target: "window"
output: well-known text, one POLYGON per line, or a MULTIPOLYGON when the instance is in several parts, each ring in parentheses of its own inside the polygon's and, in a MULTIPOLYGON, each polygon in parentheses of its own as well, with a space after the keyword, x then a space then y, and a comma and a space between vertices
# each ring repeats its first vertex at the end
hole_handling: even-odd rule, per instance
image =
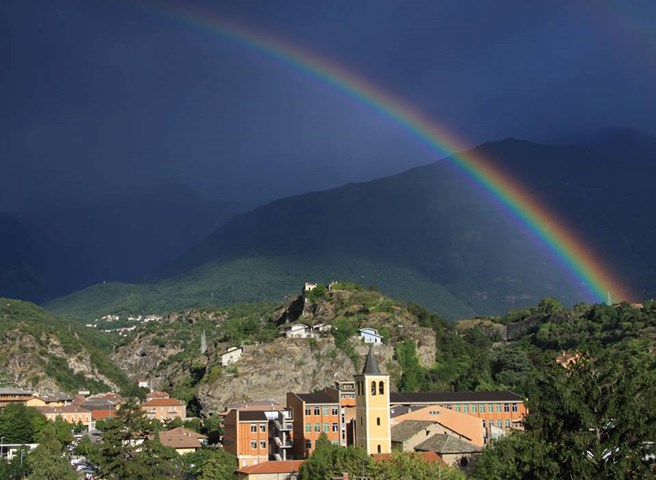
POLYGON ((469 405, 465 404, 463 404, 462 407, 462 412, 465 413, 469 413, 469 405))
POLYGON ((311 409, 310 407, 306 407, 305 410, 305 415, 307 416, 311 415, 311 409))
POLYGON ((497 426, 500 428, 503 428, 503 425, 502 420, 498 420, 497 422, 497 426))
POLYGON ((380 444, 378 444, 377 447, 377 453, 382 453, 382 449, 380 444))
POLYGON ((262 440, 261 442, 260 440, 260 449, 265 449, 267 448, 266 441, 262 440))
POLYGON ((251 448, 253 449, 257 449, 257 441, 251 441, 250 444, 251 448))
POLYGON ((383 395, 385 390, 384 386, 384 382, 382 381, 380 381, 379 384, 379 394, 383 395))
POLYGON ((374 396, 376 395, 376 383, 377 382, 373 381, 371 383, 371 395, 374 396))
POLYGON ((471 412, 473 413, 477 413, 477 406, 478 405, 474 404, 472 405, 471 406, 471 412))
POLYGON ((460 412, 460 405, 458 404, 455 405, 455 410, 456 412, 460 412))
POLYGON ((257 432, 257 425, 255 424, 250 424, 250 431, 253 432, 257 432))
POLYGON ((493 408, 493 404, 488 404, 488 413, 492 413, 494 411, 493 408))
POLYGON ((322 413, 327 416, 329 413, 329 407, 327 406, 323 406, 322 409, 322 413))
POLYGON ((321 424, 319 423, 315 423, 314 426, 314 431, 316 432, 320 432, 321 430, 321 424))
POLYGON ((512 412, 517 412, 518 410, 518 405, 515 403, 513 403, 512 406, 512 412))
POLYGON ((321 411, 320 407, 316 406, 315 408, 314 406, 314 414, 315 416, 319 416, 321 412, 321 411))
POLYGON ((339 441, 337 440, 333 440, 332 443, 333 445, 338 446, 339 446, 339 441))
POLYGON ((511 426, 511 421, 509 420, 505 420, 505 428, 510 428, 511 426))
POLYGON ((510 405, 508 403, 504 403, 506 404, 503 404, 503 408, 506 413, 510 412, 510 405))
POLYGON ((496 404, 496 410, 499 414, 502 410, 501 409, 501 404, 496 404))
POLYGON ((332 407, 331 414, 333 415, 337 415, 339 414, 339 410, 338 407, 332 407))
POLYGON ((262 423, 261 425, 260 423, 260 432, 266 432, 266 426, 267 428, 266 424, 262 423))
POLYGON ((306 423, 305 427, 305 431, 306 433, 310 433, 312 430, 312 424, 310 423, 306 423))
POLYGON ((305 448, 309 450, 310 449, 312 448, 312 441, 310 440, 306 440, 305 444, 305 448))
POLYGON ((330 431, 330 424, 328 423, 324 423, 323 426, 323 431, 327 433, 328 432, 330 431))
POLYGON ((332 430, 333 432, 337 432, 339 429, 338 423, 332 423, 332 430))
POLYGON ((380 426, 381 425, 381 421, 380 417, 377 417, 376 422, 377 422, 377 426, 380 426))

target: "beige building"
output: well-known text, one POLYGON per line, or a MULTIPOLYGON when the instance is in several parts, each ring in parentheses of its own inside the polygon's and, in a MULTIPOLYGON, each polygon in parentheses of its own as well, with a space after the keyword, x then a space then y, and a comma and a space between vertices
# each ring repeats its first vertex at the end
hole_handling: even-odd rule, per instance
POLYGON ((240 468, 236 471, 238 480, 296 480, 300 468, 303 462, 302 460, 289 460, 287 461, 267 461, 254 465, 240 468))
POLYGON ((82 407, 71 405, 66 406, 40 406, 34 407, 40 412, 50 421, 54 421, 58 417, 67 422, 73 424, 81 423, 85 426, 87 430, 90 428, 92 421, 92 414, 90 410, 82 407))
POLYGON ((145 412, 146 416, 151 419, 156 419, 163 422, 177 418, 184 420, 186 417, 186 405, 182 402, 176 399, 168 398, 158 398, 147 401, 141 405, 141 409, 145 412))
POLYGON ((206 436, 182 427, 179 427, 165 432, 159 432, 159 439, 163 446, 173 448, 181 455, 188 453, 192 453, 203 446, 206 442, 207 438, 206 436))
POLYGON ((354 376, 356 386, 355 445, 363 447, 368 454, 391 453, 391 431, 390 408, 389 375, 383 374, 379 369, 372 347, 369 351, 362 374, 354 376))

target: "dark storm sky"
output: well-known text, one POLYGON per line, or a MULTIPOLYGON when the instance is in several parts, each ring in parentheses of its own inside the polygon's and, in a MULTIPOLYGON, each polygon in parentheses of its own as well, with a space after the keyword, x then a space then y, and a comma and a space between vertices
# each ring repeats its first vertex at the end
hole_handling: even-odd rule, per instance
MULTIPOLYGON (((118 194, 180 183, 208 198, 243 198, 258 201, 379 177, 438 159, 403 129, 332 88, 212 32, 193 26, 133 0, 5 0, 0 7, 0 210, 25 210, 53 202, 80 201, 91 195, 118 194)), ((204 6, 236 21, 283 38, 337 62, 409 102, 474 145, 511 136, 542 141, 569 132, 612 126, 630 126, 656 134, 656 3, 651 0, 551 0, 547 1, 431 0, 413 1, 359 0, 236 0, 204 2, 204 6)))

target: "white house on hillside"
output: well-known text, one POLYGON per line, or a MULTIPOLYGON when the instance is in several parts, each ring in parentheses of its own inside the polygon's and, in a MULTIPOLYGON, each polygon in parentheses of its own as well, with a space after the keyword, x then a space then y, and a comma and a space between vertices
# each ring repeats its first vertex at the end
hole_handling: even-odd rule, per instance
POLYGON ((360 339, 361 337, 365 343, 378 344, 382 344, 382 336, 378 334, 377 330, 373 328, 362 328, 358 330, 360 339))
POLYGON ((243 347, 237 347, 233 346, 233 347, 228 348, 226 352, 221 355, 221 366, 227 366, 232 364, 238 361, 241 356, 243 352, 243 347))

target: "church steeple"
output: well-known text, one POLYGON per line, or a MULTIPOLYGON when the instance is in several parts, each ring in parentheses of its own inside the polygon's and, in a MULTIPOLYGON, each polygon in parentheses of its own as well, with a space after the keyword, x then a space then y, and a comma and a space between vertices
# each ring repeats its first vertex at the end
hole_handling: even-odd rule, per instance
POLYGON ((370 348, 366 359, 364 368, 362 372, 363 375, 382 375, 380 370, 375 356, 373 353, 373 344, 370 348))
POLYGON ((391 431, 389 389, 389 375, 383 374, 378 365, 372 345, 369 350, 362 373, 354 376, 356 387, 356 405, 355 444, 364 448, 368 454, 391 452, 391 431))

